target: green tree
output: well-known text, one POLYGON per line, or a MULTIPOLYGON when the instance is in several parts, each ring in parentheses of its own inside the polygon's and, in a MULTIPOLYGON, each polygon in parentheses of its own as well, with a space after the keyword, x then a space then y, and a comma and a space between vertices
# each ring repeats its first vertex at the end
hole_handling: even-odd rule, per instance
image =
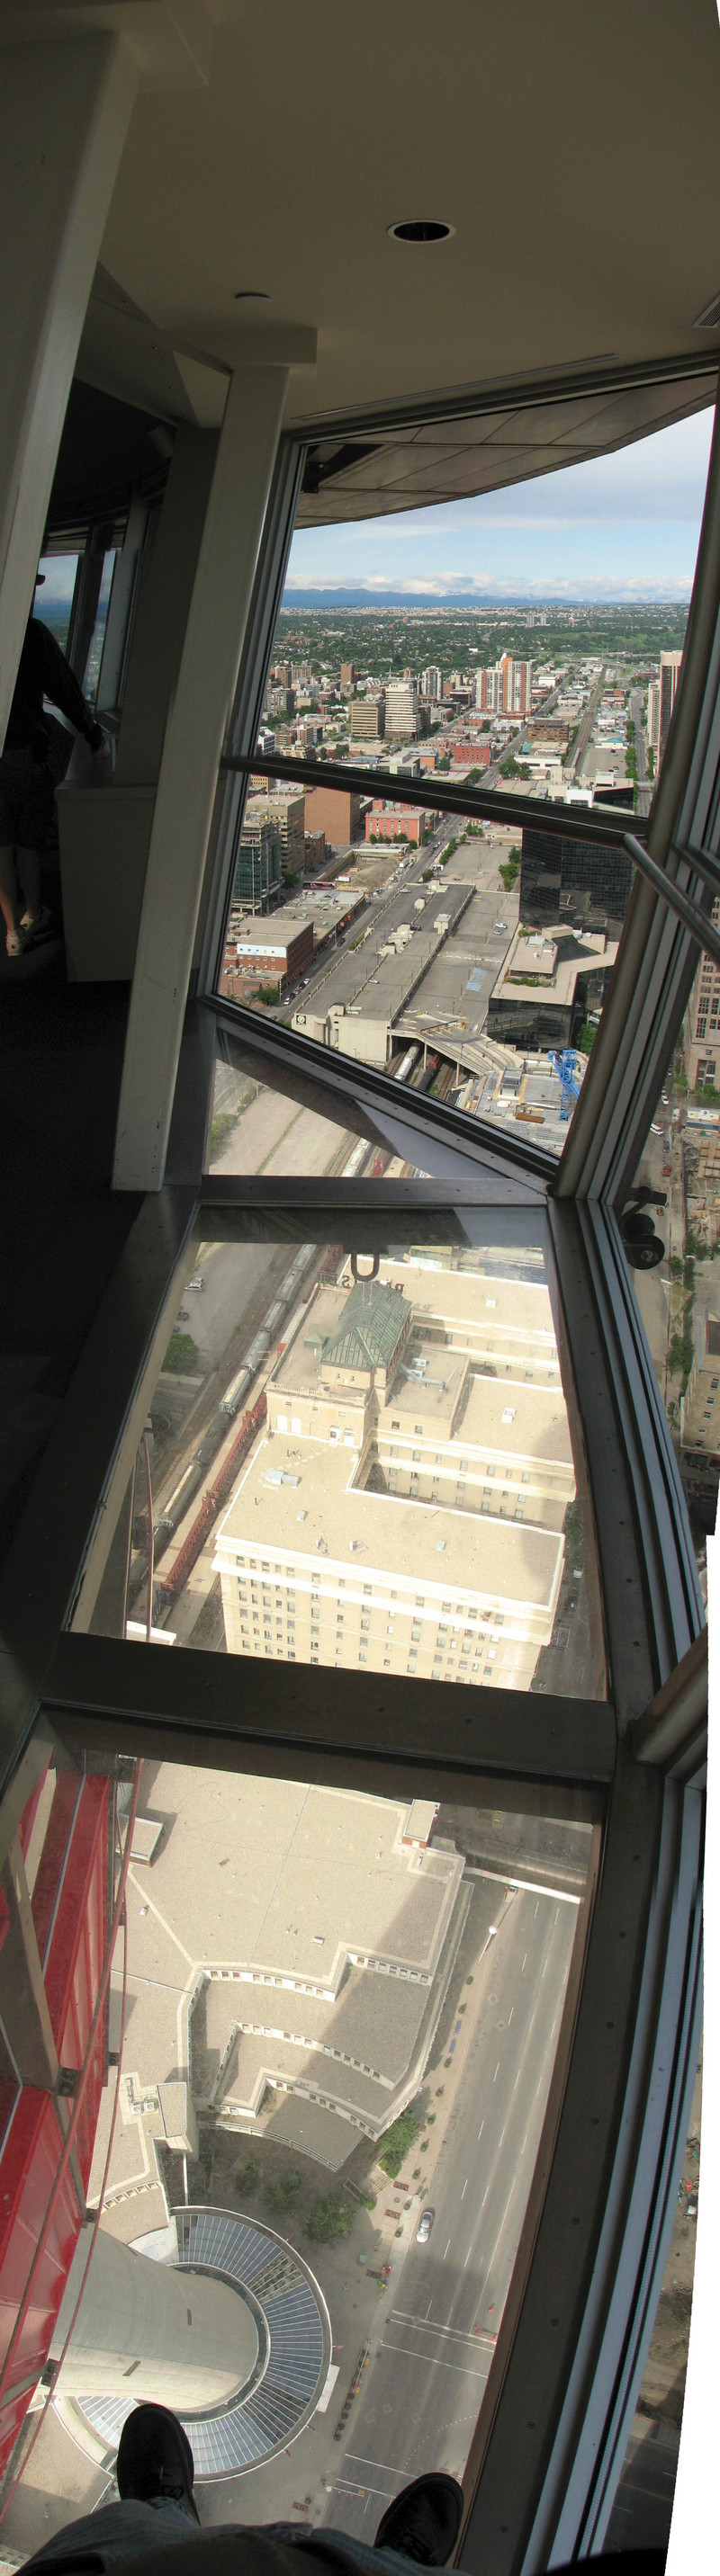
POLYGON ((314 2243, 327 2243, 349 2235, 353 2225, 353 2213, 339 2192, 335 2192, 316 2199, 312 2204, 307 2222, 307 2235, 314 2243))
POLYGON ((264 2186, 263 2198, 267 2206, 276 2213, 289 2213, 294 2206, 301 2186, 301 2174, 296 2168, 292 2170, 277 2183, 268 2183, 264 2186))
POLYGON ((213 1117, 211 1125, 210 1148, 211 1156, 216 1155, 235 1123, 232 1113, 217 1112, 213 1117))
POLYGON ((198 1354, 197 1346, 192 1336, 175 1329, 171 1335, 163 1363, 165 1369, 176 1374, 193 1374, 197 1368, 198 1354))
POLYGON ((256 2160, 251 2157, 236 2166, 234 2178, 234 2189, 237 2196, 243 2198, 251 2196, 256 2191, 259 2175, 259 2167, 256 2160))
POLYGON ((408 2107, 391 2126, 381 2139, 379 2154, 380 2165, 390 2178, 396 2178, 406 2155, 414 2145, 418 2134, 418 2123, 412 2108, 408 2107))

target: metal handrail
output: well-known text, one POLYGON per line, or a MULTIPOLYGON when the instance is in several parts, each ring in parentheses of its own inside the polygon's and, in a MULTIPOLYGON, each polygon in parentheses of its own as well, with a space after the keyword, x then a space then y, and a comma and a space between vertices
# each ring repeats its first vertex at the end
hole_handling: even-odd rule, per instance
MULTIPOLYGON (((668 878, 666 871, 637 839, 634 833, 625 832, 623 846, 641 873, 661 898, 690 931, 704 950, 720 965, 720 933, 690 897, 681 890, 675 881, 668 878)), ((678 851, 677 855, 687 859, 688 866, 695 864, 689 853, 678 851)), ((716 889, 720 892, 720 878, 716 889)))
MULTIPOLYGON (((606 847, 624 848, 627 826, 617 808, 604 809, 609 819, 600 821, 598 809, 571 808, 499 791, 471 789, 448 783, 439 788, 434 777, 425 781, 382 769, 370 771, 352 764, 312 761, 277 755, 271 758, 254 753, 245 755, 225 753, 219 763, 220 772, 253 775, 339 791, 381 796, 437 811, 514 825, 527 825, 559 837, 582 838, 606 847)), ((640 830, 646 818, 636 817, 640 830)))

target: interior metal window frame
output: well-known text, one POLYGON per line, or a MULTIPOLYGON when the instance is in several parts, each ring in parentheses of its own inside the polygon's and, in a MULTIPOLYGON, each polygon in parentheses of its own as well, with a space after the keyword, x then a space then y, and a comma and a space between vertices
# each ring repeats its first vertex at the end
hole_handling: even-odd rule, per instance
MULTIPOLYGON (((635 884, 590 1065, 561 1158, 543 1157, 547 1184, 561 1196, 603 1196, 617 1206, 633 1178, 697 966, 700 923, 707 919, 706 940, 716 944, 710 920, 712 893, 706 874, 692 867, 691 850, 720 859, 720 794, 717 787, 720 728, 720 417, 717 408, 679 691, 647 829, 647 852, 668 883, 664 902, 656 879, 635 884), (674 886, 697 917, 693 931, 671 909, 674 886)), ((225 748, 206 881, 203 940, 194 990, 203 1005, 217 1010, 219 966, 230 897, 233 858, 242 821, 247 777, 253 772, 367 787, 367 776, 345 763, 266 762, 255 755, 255 738, 272 648, 309 428, 303 423, 304 446, 289 435, 281 444, 263 554, 232 720, 225 748)), ((443 809, 538 823, 537 801, 449 789, 443 809)), ((256 1014, 226 1000, 220 1006, 227 1026, 256 1031, 258 1048, 267 1047, 270 1062, 278 1032, 256 1014)), ((625 838, 627 825, 587 813, 586 838, 625 838)), ((447 1135, 447 1120, 463 1115, 432 1103, 433 1126, 447 1135)), ((545 827, 560 833, 568 822, 559 810, 542 814, 545 827)), ((635 861, 639 868, 644 833, 634 817, 635 861)), ((292 1049, 304 1051, 309 1042, 291 1032, 292 1049)), ((513 1161, 527 1162, 528 1147, 513 1150, 513 1161)), ((467 1120, 477 1151, 479 1122, 467 1120)), ((492 1129, 486 1139, 491 1149, 498 1144, 492 1129)))
MULTIPOLYGON (((612 1210, 640 1137, 651 1080, 657 1091, 697 959, 695 943, 643 884, 635 887, 613 987, 630 1029, 612 1089, 610 1037, 597 1046, 560 1168, 530 1147, 512 1151, 456 1112, 400 1095, 393 1082, 217 1002, 209 987, 228 881, 232 791, 223 787, 207 873, 203 944, 177 1089, 171 1181, 141 1205, 50 1438, 0 1583, 3 1682, 1 1851, 5 1848, 53 1739, 98 1760, 183 1743, 191 1758, 328 1767, 327 1776, 393 1779, 447 1775, 505 1783, 508 1797, 594 1800, 599 1858, 583 1961, 572 1998, 572 2043, 553 2087, 533 2193, 498 2346, 491 2391, 468 2461, 463 2565, 518 2576, 603 2543, 664 2267, 697 2052, 700 2006, 699 1900, 704 1784, 702 1728, 680 1716, 672 1744, 652 1712, 701 1634, 704 1617, 677 1471, 612 1210), (470 1199, 512 1225, 548 1210, 561 1355, 581 1430, 594 1517, 611 1667, 613 1702, 574 1704, 476 1687, 470 1705, 451 1684, 372 1677, 383 1726, 372 1733, 366 1676, 317 1667, 309 1690, 305 1667, 226 1659, 178 1647, 169 1655, 88 1633, 115 1508, 128 1482, 154 1380, 198 1239, 213 1223, 230 1234, 235 1211, 303 1230, 314 1207, 367 1231, 373 1210, 370 1184, 231 1183, 201 1177, 218 1027, 264 1079, 361 1132, 379 1136, 430 1173, 429 1181, 376 1187, 378 1217, 470 1199), (459 1731, 473 1735, 471 1769, 459 1731)), ((710 782, 717 690, 720 469, 716 431, 684 676, 648 837, 661 864, 658 815, 668 838, 708 845, 715 829, 710 782)), ((249 756, 291 526, 302 451, 290 441, 282 453, 247 643, 235 724, 249 756)))

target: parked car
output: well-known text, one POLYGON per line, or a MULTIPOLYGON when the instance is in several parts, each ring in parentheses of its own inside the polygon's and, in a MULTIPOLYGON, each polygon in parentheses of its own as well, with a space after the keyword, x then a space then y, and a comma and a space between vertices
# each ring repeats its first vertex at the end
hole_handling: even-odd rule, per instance
POLYGON ((187 1291, 202 1292, 204 1289, 204 1280, 201 1274, 197 1274, 186 1283, 187 1291))
POLYGON ((177 1319, 179 1323, 189 1320, 189 1310, 182 1306, 178 1311, 177 1319))
POLYGON ((671 1167, 670 1163, 665 1163, 662 1167, 662 1177, 671 1177, 671 1167))
POLYGON ((416 2243, 425 2244, 428 2240, 432 2230, 435 2213, 433 2208, 426 2208, 422 2214, 416 2232, 416 2243))

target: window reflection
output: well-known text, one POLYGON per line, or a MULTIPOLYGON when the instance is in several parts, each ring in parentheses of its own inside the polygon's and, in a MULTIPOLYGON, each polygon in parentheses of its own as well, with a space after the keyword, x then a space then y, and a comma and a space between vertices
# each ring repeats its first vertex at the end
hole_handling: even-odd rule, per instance
POLYGON ((708 985, 707 959, 701 959, 680 1036, 662 1086, 630 1201, 621 1220, 626 1232, 630 1213, 633 1236, 630 1252, 637 1297, 678 1460, 703 1581, 706 1537, 715 1528, 720 1462, 720 1093, 706 1076, 713 1071, 697 1033, 708 985))
POLYGON ((667 737, 681 665, 684 611, 542 611, 540 642, 535 611, 447 622, 295 613, 282 608, 257 745, 258 759, 302 757, 317 764, 312 782, 253 773, 233 848, 229 913, 218 981, 223 996, 275 1016, 298 1034, 392 1075, 556 1156, 562 1153, 611 980, 635 871, 618 838, 649 806, 667 737), (436 792, 439 776, 458 786, 533 799, 537 821, 465 820, 422 804, 423 783, 436 792), (323 784, 324 761, 351 763, 354 781, 344 789, 323 784), (582 825, 591 818, 594 829, 607 817, 608 840, 589 841, 582 825), (561 805, 567 826, 560 836, 547 827, 561 805))
MULTIPOLYGON (((148 1562, 145 1459, 138 1473, 127 1579, 127 1635, 146 1635, 150 1600, 152 1637, 241 1654, 491 1687, 604 1693, 602 1655, 591 1614, 585 1551, 592 1543, 580 1503, 543 1255, 537 1244, 472 1243, 473 1215, 446 1217, 446 1239, 356 1257, 339 1242, 205 1244, 188 1278, 153 1399, 148 1449, 152 1481, 153 1565, 148 1562)), ((97 1626, 108 1621, 108 1592, 98 1606, 97 1626)))

